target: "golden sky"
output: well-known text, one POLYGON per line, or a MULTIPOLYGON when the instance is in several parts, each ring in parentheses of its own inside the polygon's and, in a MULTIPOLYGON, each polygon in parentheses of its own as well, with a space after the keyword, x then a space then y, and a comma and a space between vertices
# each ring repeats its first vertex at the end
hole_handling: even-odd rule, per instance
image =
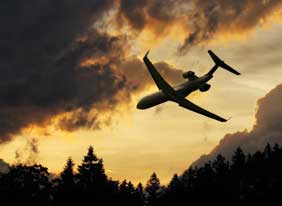
POLYGON ((223 70, 218 70, 210 82, 211 88, 207 93, 198 93, 187 98, 207 109, 224 117, 233 117, 226 123, 220 123, 183 109, 172 103, 166 103, 158 107, 143 111, 136 110, 136 103, 143 96, 158 89, 153 85, 145 90, 134 95, 129 104, 121 105, 116 112, 102 115, 111 115, 112 123, 97 130, 89 130, 81 129, 70 132, 59 130, 53 125, 45 126, 41 128, 37 126, 29 127, 11 141, 1 145, 0 152, 0 157, 11 164, 28 159, 30 150, 25 149, 30 139, 37 139, 38 153, 32 155, 33 161, 40 163, 48 167, 51 172, 57 173, 61 171, 68 157, 72 157, 77 165, 80 163, 89 145, 93 146, 98 156, 103 158, 107 174, 114 179, 121 180, 125 179, 133 181, 134 183, 145 182, 153 172, 156 172, 164 184, 168 182, 174 173, 180 174, 202 155, 211 151, 225 134, 250 129, 253 125, 257 99, 281 82, 282 68, 281 50, 282 46, 282 26, 280 18, 271 22, 262 26, 256 26, 254 30, 247 34, 243 32, 238 35, 227 34, 221 35, 202 45, 195 45, 184 56, 179 56, 176 52, 184 37, 182 28, 177 24, 168 32, 164 34, 160 39, 148 29, 143 31, 141 35, 133 42, 129 53, 141 58, 147 49, 151 50, 149 57, 154 62, 165 61, 176 68, 184 71, 193 70, 198 76, 209 70, 214 65, 207 53, 207 49, 211 49, 220 57, 243 74, 240 76, 236 76, 223 70), (19 152, 21 157, 16 157, 19 152))

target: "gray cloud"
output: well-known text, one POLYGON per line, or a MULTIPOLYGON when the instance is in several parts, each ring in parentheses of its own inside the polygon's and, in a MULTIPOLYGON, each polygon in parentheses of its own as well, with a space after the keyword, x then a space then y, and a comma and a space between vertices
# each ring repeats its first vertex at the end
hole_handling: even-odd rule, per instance
POLYGON ((108 0, 102 2, 97 0, 66 0, 58 1, 54 0, 42 1, 33 0, 27 1, 12 0, 12 1, 0 3, 1 13, 0 22, 4 29, 0 32, 0 102, 0 136, 0 143, 10 140, 13 135, 20 133, 22 129, 33 124, 40 125, 48 124, 51 118, 66 111, 75 111, 79 109, 86 112, 96 102, 114 95, 119 88, 118 86, 123 79, 115 77, 111 62, 103 64, 97 64, 84 69, 80 68, 80 63, 86 58, 100 58, 104 56, 111 57, 111 61, 116 61, 114 53, 121 50, 119 45, 120 39, 98 31, 94 26, 111 7, 113 2, 108 0), (108 82, 108 87, 101 89, 101 84, 104 80, 108 82))
MULTIPOLYGON (((252 0, 244 1, 208 1, 209 3, 195 0, 190 2, 177 0, 162 1, 158 0, 149 1, 81 0, 34 0, 28 1, 12 0, 0 2, 0 21, 2 28, 0 34, 0 143, 11 140, 13 136, 21 133, 23 129, 33 125, 44 126, 51 123, 55 117, 60 117, 58 121, 58 128, 71 131, 82 128, 98 129, 111 120, 102 121, 100 117, 104 111, 114 111, 119 104, 130 101, 132 93, 141 91, 148 85, 153 83, 142 62, 134 57, 128 58, 128 43, 126 33, 116 36, 106 33, 104 28, 105 20, 111 12, 118 4, 119 10, 115 20, 119 21, 119 25, 129 24, 135 30, 139 31, 150 25, 150 20, 155 20, 153 31, 160 34, 176 21, 182 21, 184 26, 187 30, 187 39, 179 51, 185 51, 189 47, 213 37, 218 32, 231 25, 241 30, 253 27, 258 23, 260 18, 264 18, 281 6, 281 1, 276 0, 261 2, 254 4, 252 0), (67 112, 68 116, 59 116, 67 112), (92 113, 95 108, 96 114, 92 113)), ((163 61, 155 64, 164 76, 171 82, 175 83, 181 80, 181 71, 174 68, 163 61)))
POLYGON ((237 1, 229 0, 212 0, 208 1, 196 0, 188 1, 176 0, 164 1, 160 0, 146 1, 141 1, 135 0, 131 1, 125 0, 121 0, 119 14, 125 22, 129 24, 133 29, 142 30, 145 28, 150 28, 158 34, 162 34, 162 32, 171 27, 172 23, 179 21, 183 27, 187 31, 187 35, 179 49, 179 54, 184 54, 193 46, 204 43, 212 39, 217 35, 228 33, 239 33, 251 30, 264 21, 273 13, 281 11, 282 3, 280 0, 257 1, 249 0, 241 0, 237 1))
MULTIPOLYGON (((121 68, 130 88, 130 90, 135 91, 143 90, 144 88, 150 84, 154 84, 154 82, 148 72, 143 62, 136 58, 132 57, 123 63, 120 67, 121 68)), ((183 71, 179 69, 174 68, 173 66, 168 64, 165 62, 155 62, 157 63, 153 63, 163 77, 164 76, 169 83, 174 84, 178 83, 182 81, 183 81, 182 74, 183 71)))
POLYGON ((27 139, 27 141, 23 148, 18 148, 15 152, 15 164, 18 164, 23 163, 27 165, 31 165, 36 163, 37 157, 39 152, 38 145, 38 140, 34 138, 30 138, 32 139, 27 139))
POLYGON ((191 26, 192 30, 185 40, 183 44, 179 49, 180 53, 185 53, 190 47, 214 38, 216 34, 217 35, 223 33, 239 33, 253 29, 263 21, 267 19, 267 17, 274 13, 279 11, 282 7, 282 2, 278 0, 260 1, 245 0, 243 1, 221 0, 203 1, 199 0, 195 0, 194 8, 191 21, 192 21, 191 26))
POLYGON ((247 130, 225 135, 216 147, 207 155, 203 155, 200 159, 193 163, 193 165, 201 165, 207 161, 213 159, 220 153, 229 158, 231 157, 236 148, 240 146, 244 151, 252 153, 256 151, 264 148, 268 143, 273 144, 277 143, 282 145, 282 108, 280 105, 282 101, 282 83, 269 92, 267 95, 260 99, 258 101, 257 111, 255 115, 256 121, 251 131, 247 131, 247 130))
POLYGON ((153 19, 168 23, 174 20, 178 15, 178 9, 176 8, 181 8, 182 5, 184 5, 181 1, 177 1, 169 0, 165 1, 157 0, 146 0, 142 1, 136 0, 120 0, 119 16, 121 17, 124 22, 122 23, 129 23, 134 29, 141 30, 145 28, 149 23, 150 18, 153 19))
MULTIPOLYGON (((33 125, 44 126, 51 123, 54 118, 64 114, 69 114, 59 118, 57 127, 61 129, 71 131, 82 128, 97 129, 110 120, 101 120, 100 115, 103 115, 103 111, 112 111, 121 102, 128 102, 132 92, 141 90, 149 81, 144 81, 135 77, 147 73, 139 59, 134 67, 126 68, 130 63, 126 58, 126 50, 127 46, 126 35, 113 36, 103 31, 103 21, 115 4, 113 0, 102 1, 98 0, 53 0, 41 1, 35 0, 27 1, 13 0, 0 2, 1 14, 0 22, 3 29, 0 32, 0 143, 8 141, 15 135, 21 133, 22 129, 33 125), (92 113, 93 108, 99 112, 92 113), (118 98, 122 94, 125 98, 118 98)), ((175 73, 168 65, 163 64, 165 72, 175 73)))

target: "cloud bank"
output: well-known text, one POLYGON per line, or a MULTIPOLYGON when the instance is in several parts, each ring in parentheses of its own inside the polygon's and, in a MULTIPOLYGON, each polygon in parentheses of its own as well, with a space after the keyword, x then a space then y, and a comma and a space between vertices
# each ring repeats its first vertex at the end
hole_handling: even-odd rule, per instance
MULTIPOLYGON (((33 126, 43 127, 56 121, 56 126, 61 130, 73 131, 81 128, 98 129, 109 121, 102 118, 104 112, 114 111, 119 105, 130 102, 131 95, 144 89, 152 83, 141 61, 129 54, 130 47, 127 32, 120 32, 117 36, 107 30, 109 21, 113 28, 117 25, 121 28, 127 25, 131 28, 129 32, 141 31, 149 28, 160 36, 164 31, 169 30, 171 25, 180 22, 187 34, 183 44, 179 49, 180 53, 185 53, 190 47, 209 40, 219 33, 233 31, 250 30, 273 13, 281 9, 281 1, 276 0, 255 2, 251 0, 243 1, 203 1, 197 0, 189 1, 171 0, 167 1, 155 0, 151 1, 121 0, 33 0, 27 1, 12 0, 0 2, 0 21, 2 28, 0 34, 0 143, 8 142, 14 136, 21 133, 23 129, 33 126)), ((155 63, 167 79, 173 83, 179 81, 181 77, 181 71, 176 69, 164 62, 155 63)))
POLYGON ((238 1, 228 0, 211 0, 207 1, 197 0, 188 1, 176 0, 170 0, 166 1, 158 0, 146 0, 142 1, 136 0, 120 0, 120 5, 119 14, 122 20, 129 24, 134 29, 139 31, 145 29, 150 29, 158 35, 165 33, 174 23, 178 23, 184 30, 187 35, 179 49, 179 53, 184 54, 193 46, 208 42, 218 35, 231 34, 236 34, 250 31, 258 25, 260 25, 267 21, 272 15, 276 14, 281 16, 282 2, 278 0, 255 1, 251 0, 238 1))
POLYGON ((213 150, 207 155, 203 155, 200 159, 193 163, 193 165, 201 165, 210 160, 214 159, 218 154, 222 154, 228 158, 232 156, 234 152, 237 147, 241 147, 245 151, 251 153, 261 150, 268 144, 282 144, 282 107, 280 106, 282 101, 282 83, 272 90, 262 98, 258 100, 257 105, 257 110, 255 115, 256 121, 251 131, 243 131, 225 135, 225 136, 213 150))
MULTIPOLYGON (((113 111, 118 104, 129 102, 132 92, 139 91, 151 82, 141 61, 134 57, 126 58, 127 41, 125 35, 111 35, 103 29, 103 23, 115 3, 111 0, 102 1, 98 0, 52 0, 42 1, 34 0, 28 1, 13 0, 0 2, 1 14, 0 22, 3 28, 0 33, 0 126, 0 143, 9 141, 15 135, 20 133, 23 129, 34 125, 42 127, 52 122, 57 117, 57 128, 65 130, 72 131, 82 128, 99 128, 102 121, 100 117, 104 111, 113 111), (143 75, 145 79, 137 78, 143 75)), ((172 68, 167 64, 161 63, 162 71, 175 80, 180 71, 172 68)))

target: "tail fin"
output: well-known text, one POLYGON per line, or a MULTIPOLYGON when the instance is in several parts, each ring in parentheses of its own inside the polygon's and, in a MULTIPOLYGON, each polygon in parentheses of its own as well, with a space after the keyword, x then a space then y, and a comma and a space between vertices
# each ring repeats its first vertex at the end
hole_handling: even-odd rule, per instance
POLYGON ((232 73, 238 75, 240 75, 240 73, 225 63, 216 55, 210 50, 208 50, 209 55, 210 55, 213 60, 215 64, 215 66, 210 70, 209 74, 213 74, 219 66, 220 67, 224 69, 227 70, 232 73))

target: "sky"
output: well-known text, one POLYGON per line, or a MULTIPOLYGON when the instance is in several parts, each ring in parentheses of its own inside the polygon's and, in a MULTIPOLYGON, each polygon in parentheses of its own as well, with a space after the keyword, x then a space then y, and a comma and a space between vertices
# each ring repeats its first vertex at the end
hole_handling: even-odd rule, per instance
POLYGON ((213 0, 205 3, 197 0, 187 1, 159 1, 111 0, 101 1, 89 0, 55 1, 51 0, 29 3, 14 0, 9 3, 1 3, 6 8, 12 8, 3 13, 4 20, 0 20, 7 29, 0 33, 1 51, 0 117, 0 158, 9 164, 24 163, 28 164, 39 163, 48 167, 51 172, 57 173, 62 170, 68 157, 72 157, 77 167, 91 144, 98 156, 103 158, 107 174, 114 179, 145 183, 152 173, 156 172, 163 184, 168 183, 174 173, 180 174, 204 154, 209 154, 227 134, 232 134, 238 131, 252 132, 258 120, 259 105, 257 101, 281 83, 282 67, 281 49, 282 45, 282 8, 281 1, 270 0, 260 1, 229 1, 213 0), (204 74, 214 65, 206 50, 211 49, 227 63, 242 73, 240 77, 219 68, 210 82, 211 88, 207 93, 196 92, 186 98, 210 111, 230 119, 227 123, 221 123, 186 110, 173 103, 168 103, 146 110, 136 110, 136 104, 141 97, 158 90, 142 62, 143 55, 150 49, 149 57, 171 85, 185 80, 181 76, 182 72, 192 70, 198 75, 204 74))

